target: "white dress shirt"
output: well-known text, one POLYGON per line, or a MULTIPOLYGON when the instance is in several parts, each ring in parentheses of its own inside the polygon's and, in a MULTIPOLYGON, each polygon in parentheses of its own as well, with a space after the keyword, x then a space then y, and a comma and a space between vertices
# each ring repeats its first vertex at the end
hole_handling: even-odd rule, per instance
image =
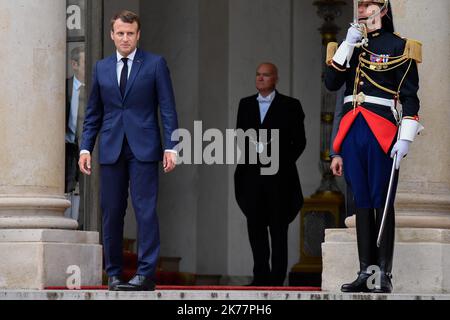
POLYGON ((260 94, 259 93, 257 99, 259 103, 259 105, 260 114, 261 124, 263 122, 265 117, 274 98, 276 93, 275 91, 272 91, 268 96, 264 97, 260 94))
MULTIPOLYGON (((124 64, 122 60, 122 58, 126 58, 123 56, 117 51, 116 53, 117 57, 117 78, 118 84, 120 87, 120 83, 121 73, 124 66, 124 64)), ((128 57, 127 65, 128 63, 128 72, 127 79, 129 78, 134 60, 137 51, 137 47, 131 54, 126 57, 127 59, 128 57)))
POLYGON ((68 143, 75 143, 76 130, 79 105, 80 88, 85 85, 79 81, 74 75, 73 80, 72 93, 69 114, 68 125, 68 129, 70 129, 66 133, 65 141, 68 143))

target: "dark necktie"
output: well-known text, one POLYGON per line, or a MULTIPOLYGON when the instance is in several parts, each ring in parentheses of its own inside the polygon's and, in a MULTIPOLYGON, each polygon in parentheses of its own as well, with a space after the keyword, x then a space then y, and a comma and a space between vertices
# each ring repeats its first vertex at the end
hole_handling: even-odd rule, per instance
POLYGON ((127 84, 128 72, 128 58, 123 58, 121 59, 124 65, 121 72, 120 83, 120 89, 122 96, 123 97, 124 97, 127 84))

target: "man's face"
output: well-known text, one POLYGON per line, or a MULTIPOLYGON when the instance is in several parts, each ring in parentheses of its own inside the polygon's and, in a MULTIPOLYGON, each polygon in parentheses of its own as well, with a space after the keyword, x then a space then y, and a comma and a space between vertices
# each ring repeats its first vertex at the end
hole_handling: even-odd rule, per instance
POLYGON ((276 86, 278 80, 278 76, 275 69, 272 65, 267 64, 263 64, 258 67, 258 68, 256 72, 256 87, 259 92, 266 93, 268 94, 274 90, 276 86))
POLYGON ((366 24, 368 32, 381 28, 381 18, 385 15, 386 11, 384 10, 380 14, 381 4, 370 1, 362 1, 364 2, 359 2, 358 7, 358 14, 359 22, 366 24), (367 19, 371 16, 377 14, 373 18, 367 19))
POLYGON ((137 46, 140 36, 140 31, 138 31, 138 26, 137 22, 130 23, 126 23, 119 19, 117 19, 113 26, 113 31, 111 31, 111 37, 114 42, 118 52, 123 56, 126 57, 134 51, 137 46))
POLYGON ((84 52, 80 52, 79 57, 79 61, 76 61, 72 60, 72 68, 75 76, 80 82, 84 83, 85 81, 85 54, 84 52))

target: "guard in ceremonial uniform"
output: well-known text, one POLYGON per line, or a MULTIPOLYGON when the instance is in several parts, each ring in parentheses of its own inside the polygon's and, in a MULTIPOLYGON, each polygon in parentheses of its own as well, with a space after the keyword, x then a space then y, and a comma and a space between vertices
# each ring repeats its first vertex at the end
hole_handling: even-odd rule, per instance
POLYGON ((419 102, 417 94, 419 87, 417 64, 421 62, 421 44, 416 41, 404 38, 394 33, 392 13, 388 0, 358 0, 354 23, 349 28, 346 39, 338 48, 338 43, 332 43, 328 46, 327 63, 329 67, 325 79, 325 85, 330 90, 338 90, 345 82, 346 88, 342 119, 333 146, 335 152, 342 155, 345 179, 353 190, 356 204, 356 224, 358 251, 360 266, 357 279, 351 283, 342 285, 341 292, 363 292, 390 293, 392 289, 391 276, 395 229, 394 201, 400 161, 408 152, 410 144, 422 129, 418 116, 419 102), (379 266, 380 275, 374 286, 370 280, 375 266, 379 266), (384 211, 386 216, 383 232, 377 247, 377 237, 384 211))

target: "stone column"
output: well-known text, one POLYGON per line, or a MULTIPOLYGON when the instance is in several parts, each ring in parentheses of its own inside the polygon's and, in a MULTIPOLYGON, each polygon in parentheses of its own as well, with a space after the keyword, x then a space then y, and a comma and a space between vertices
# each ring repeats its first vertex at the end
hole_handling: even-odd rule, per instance
MULTIPOLYGON (((396 223, 397 227, 393 274, 394 289, 398 292, 418 292, 441 293, 450 291, 450 272, 448 266, 450 259, 450 153, 448 149, 450 142, 450 132, 449 128, 450 118, 448 87, 450 80, 450 63, 448 59, 450 55, 449 40, 450 3, 446 0, 426 1, 397 0, 392 2, 395 28, 402 36, 423 42, 423 63, 419 65, 421 109, 419 113, 425 131, 415 139, 407 158, 402 162, 400 178, 395 204, 396 210, 396 223)), ((336 290, 341 283, 354 279, 357 266, 357 256, 354 230, 355 222, 353 217, 347 219, 346 223, 350 230, 327 230, 327 235, 323 247, 325 251, 324 262, 323 287, 327 290, 336 290), (340 258, 334 255, 332 250, 339 250, 340 258), (337 260, 345 262, 336 266, 337 260)))
POLYGON ((101 248, 98 244, 98 233, 85 233, 81 232, 43 229, 77 229, 77 222, 63 216, 64 210, 71 205, 64 197, 64 174, 65 90, 66 46, 65 29, 65 1, 55 0, 41 0, 37 1, 23 0, 16 1, 0 0, 0 42, 4 44, 2 51, 2 71, 0 75, 2 90, 0 97, 0 166, 1 170, 0 189, 0 288, 31 288, 40 289, 50 285, 65 285, 67 266, 78 265, 82 273, 82 282, 98 283, 101 275, 101 248))
POLYGON ((417 227, 450 229, 450 152, 448 147, 450 143, 450 132, 449 128, 450 120, 450 97, 447 92, 450 81, 450 48, 448 44, 450 40, 449 32, 450 4, 448 0, 421 1, 396 0, 392 2, 395 24, 399 33, 423 42, 423 63, 419 65, 420 86, 419 95, 421 102, 420 116, 425 129, 412 145, 411 151, 405 162, 401 172, 396 204, 399 227, 417 227))
POLYGON ((63 210, 71 204, 63 197, 64 175, 65 85, 65 6, 63 1, 15 1, 1 0, 0 5, 0 39, 6 44, 2 50, 3 63, 0 78, 3 92, 0 96, 0 135, 2 139, 0 146, 0 166, 2 170, 0 188, 0 228, 50 228, 77 229, 77 222, 63 217, 63 210))

